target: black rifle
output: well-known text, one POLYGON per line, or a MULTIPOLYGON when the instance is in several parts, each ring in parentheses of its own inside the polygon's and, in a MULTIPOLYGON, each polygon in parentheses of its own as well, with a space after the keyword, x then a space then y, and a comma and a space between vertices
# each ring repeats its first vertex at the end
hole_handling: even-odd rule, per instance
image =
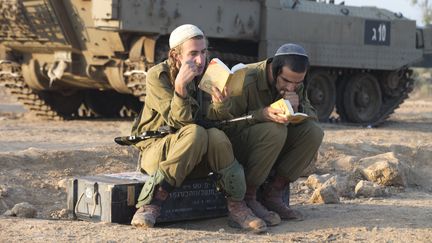
MULTIPOLYGON (((150 138, 161 138, 168 134, 176 132, 173 128, 167 126, 163 126, 156 131, 146 131, 140 135, 134 136, 128 136, 116 137, 114 140, 117 144, 126 146, 133 145, 150 138)), ((199 125, 207 129, 212 128, 220 128, 224 125, 234 122, 253 119, 253 116, 251 115, 241 117, 227 120, 217 121, 201 120, 197 121, 197 125, 199 125)))
POLYGON ((223 126, 234 122, 248 120, 253 119, 253 116, 251 115, 248 115, 240 117, 226 120, 219 121, 203 120, 199 120, 195 123, 207 129, 212 128, 222 128, 223 126))
POLYGON ((117 144, 126 146, 133 145, 150 138, 161 138, 170 133, 167 131, 147 131, 137 136, 128 136, 116 137, 114 140, 117 144))

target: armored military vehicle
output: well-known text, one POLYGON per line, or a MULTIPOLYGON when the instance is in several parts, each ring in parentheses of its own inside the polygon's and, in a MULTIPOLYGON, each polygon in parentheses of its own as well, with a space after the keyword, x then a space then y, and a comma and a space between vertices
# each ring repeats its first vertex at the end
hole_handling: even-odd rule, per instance
POLYGON ((328 120, 334 109, 343 121, 361 124, 378 124, 388 117, 406 98, 412 84, 410 65, 422 58, 423 48, 416 45, 416 22, 405 18, 400 14, 373 7, 353 7, 313 1, 290 0, 99 0, 2 0, 0 4, 0 39, 2 47, 0 69, 0 82, 25 105, 39 116, 51 118, 74 118, 98 115, 103 117, 122 116, 132 116, 138 111, 145 95, 145 84, 146 70, 166 57, 169 33, 177 26, 186 23, 196 24, 205 32, 209 40, 211 55, 220 57, 226 63, 251 62, 270 57, 281 44, 291 42, 302 44, 310 53, 311 69, 307 78, 309 99, 318 110, 320 120, 328 120))

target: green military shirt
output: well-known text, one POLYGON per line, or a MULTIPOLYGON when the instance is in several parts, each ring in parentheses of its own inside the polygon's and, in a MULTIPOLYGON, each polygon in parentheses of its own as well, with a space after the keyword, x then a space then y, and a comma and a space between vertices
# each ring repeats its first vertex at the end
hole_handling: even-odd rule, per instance
POLYGON ((162 126, 169 126, 175 129, 179 129, 184 126, 189 124, 193 124, 200 114, 200 107, 198 102, 195 98, 197 95, 197 85, 195 80, 189 83, 187 87, 188 95, 186 98, 182 98, 175 92, 173 83, 174 81, 171 82, 169 75, 169 64, 167 60, 153 67, 148 71, 146 79, 146 91, 145 104, 138 120, 132 132, 134 135, 141 134, 146 131, 155 131, 162 126))
MULTIPOLYGON (((253 119, 247 122, 250 124, 254 124, 258 122, 264 122, 266 121, 263 116, 263 109, 282 97, 275 89, 269 85, 268 81, 266 68, 271 59, 268 59, 260 62, 247 65, 248 69, 245 79, 242 96, 231 97, 231 100, 224 105, 219 104, 218 106, 214 105, 210 107, 212 109, 208 114, 208 118, 214 120, 221 120, 253 114, 253 119), (225 107, 229 107, 230 114, 221 111, 221 107, 225 107)), ((313 108, 308 99, 303 84, 302 84, 297 88, 296 93, 298 94, 300 103, 299 108, 299 112, 303 112, 316 119, 316 110, 313 108)), ((239 128, 247 124, 240 122, 236 122, 238 123, 230 125, 228 130, 239 128)))

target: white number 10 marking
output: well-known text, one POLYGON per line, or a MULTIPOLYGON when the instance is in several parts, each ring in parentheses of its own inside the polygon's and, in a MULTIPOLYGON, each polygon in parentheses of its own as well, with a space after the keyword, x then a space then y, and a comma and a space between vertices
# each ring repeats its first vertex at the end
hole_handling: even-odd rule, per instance
POLYGON ((386 40, 386 25, 384 24, 380 24, 378 28, 378 39, 377 36, 377 32, 376 28, 372 28, 373 33, 372 37, 372 41, 385 42, 386 40))

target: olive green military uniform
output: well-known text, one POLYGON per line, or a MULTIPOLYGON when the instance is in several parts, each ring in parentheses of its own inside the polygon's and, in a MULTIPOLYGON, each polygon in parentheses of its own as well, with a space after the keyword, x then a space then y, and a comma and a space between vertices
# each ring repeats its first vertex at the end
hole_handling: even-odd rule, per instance
POLYGON ((136 145, 141 151, 141 168, 152 177, 145 184, 138 200, 137 207, 150 203, 155 186, 163 180, 172 186, 179 187, 187 176, 199 177, 208 175, 210 171, 222 174, 222 183, 235 183, 239 185, 230 191, 226 189, 228 195, 235 200, 242 200, 244 195, 245 187, 243 170, 234 157, 230 141, 222 131, 214 128, 206 129, 195 124, 200 115, 200 104, 195 97, 199 97, 196 82, 192 81, 187 87, 188 95, 185 99, 177 95, 170 80, 168 60, 155 66, 148 71, 146 81, 146 90, 147 94, 139 122, 132 133, 140 134, 146 131, 157 131, 160 126, 168 126, 178 131, 161 138, 152 138, 141 142, 136 145), (232 181, 223 180, 226 175, 234 175, 232 181))
POLYGON ((291 181, 295 181, 312 160, 322 142, 323 132, 316 120, 316 110, 310 105, 302 84, 296 91, 300 101, 299 111, 307 114, 315 119, 308 119, 301 123, 296 125, 292 124, 285 125, 264 120, 262 110, 275 101, 281 98, 276 89, 270 86, 267 80, 267 76, 266 67, 269 60, 248 65, 248 71, 245 80, 242 96, 232 97, 230 101, 224 104, 223 108, 212 106, 209 114, 209 118, 218 120, 242 116, 248 114, 252 114, 254 119, 244 122, 239 122, 223 129, 229 137, 232 143, 235 155, 238 160, 244 167, 247 185, 258 186, 262 184, 267 178, 273 166, 277 174, 291 181), (230 114, 220 111, 230 109, 230 114))

